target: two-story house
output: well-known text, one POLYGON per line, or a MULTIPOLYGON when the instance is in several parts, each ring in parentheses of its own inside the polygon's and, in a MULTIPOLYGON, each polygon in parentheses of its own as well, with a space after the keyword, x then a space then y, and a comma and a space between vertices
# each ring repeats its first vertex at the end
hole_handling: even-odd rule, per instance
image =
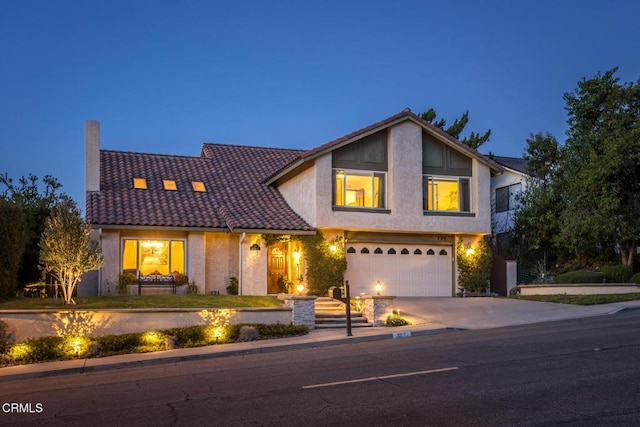
POLYGON ((223 292, 231 277, 237 277, 243 294, 261 295, 280 292, 283 279, 293 281, 304 274, 304 248, 294 239, 282 241, 264 240, 263 235, 292 235, 322 232, 330 239, 339 235, 348 263, 345 278, 350 281, 352 294, 371 293, 379 280, 386 294, 402 296, 454 296, 456 289, 455 241, 460 238, 471 244, 491 232, 490 176, 503 172, 498 164, 406 110, 384 120, 308 151, 205 143, 199 157, 192 157, 100 150, 98 122, 88 121, 86 131, 87 169, 87 216, 100 240, 105 262, 93 285, 85 285, 85 292, 102 294, 112 292, 120 274, 125 272, 136 275, 186 273, 204 293, 223 292))

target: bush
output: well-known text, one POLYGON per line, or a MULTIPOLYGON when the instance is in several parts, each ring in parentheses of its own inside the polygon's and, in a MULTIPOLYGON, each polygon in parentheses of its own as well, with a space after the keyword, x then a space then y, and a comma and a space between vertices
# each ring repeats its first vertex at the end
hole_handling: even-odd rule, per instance
POLYGON ((130 334, 114 335, 109 335, 92 338, 99 345, 99 351, 101 355, 109 355, 135 352, 136 348, 141 344, 141 334, 137 333, 128 333, 130 334))
POLYGON ((458 273, 458 287, 464 291, 471 293, 483 294, 486 291, 490 281, 491 271, 493 263, 493 255, 491 247, 488 241, 484 239, 477 243, 475 248, 465 244, 460 239, 456 245, 456 258, 458 273))
POLYGON ((234 276, 235 277, 230 277, 229 282, 230 282, 228 286, 226 288, 227 294, 232 295, 238 295, 239 289, 238 278, 234 276))
POLYGON ((128 286, 136 284, 136 278, 135 274, 129 272, 125 272, 118 276, 118 281, 116 287, 116 292, 120 295, 128 295, 128 286))
POLYGON ((620 265, 614 265, 612 266, 606 266, 602 268, 602 271, 605 276, 606 281, 610 283, 627 283, 630 281, 632 274, 632 270, 630 266, 620 265))
POLYGON ((0 354, 4 353, 9 349, 11 342, 11 334, 7 323, 1 320, 0 321, 0 354))
POLYGON ((186 294, 195 295, 199 294, 199 290, 197 286, 194 281, 192 281, 187 285, 186 294))
POLYGON ((582 270, 578 271, 573 271, 557 275, 554 280, 554 284, 565 284, 588 283, 605 283, 606 279, 605 274, 601 272, 585 271, 582 270))
POLYGON ((404 326, 408 325, 409 323, 407 320, 401 317, 397 317, 391 315, 387 317, 385 324, 385 326, 391 327, 404 326))
POLYGON ((240 328, 239 335, 237 341, 242 342, 254 341, 260 339, 260 335, 255 326, 250 326, 244 325, 240 328))
POLYGON ((630 278, 630 282, 633 283, 640 284, 640 273, 636 273, 630 278))

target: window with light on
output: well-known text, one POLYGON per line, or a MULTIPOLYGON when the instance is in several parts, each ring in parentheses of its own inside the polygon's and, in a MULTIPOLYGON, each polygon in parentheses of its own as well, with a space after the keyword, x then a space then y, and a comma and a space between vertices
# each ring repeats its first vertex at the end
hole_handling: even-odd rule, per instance
POLYGON ((185 242, 181 240, 143 240, 125 239, 123 242, 123 272, 138 275, 147 275, 154 274, 167 275, 177 273, 185 274, 185 242))
POLYGON ((424 181, 424 187, 423 210, 428 211, 471 212, 471 206, 470 183, 470 178, 425 176, 424 181))
POLYGON ((385 173, 381 172, 359 171, 334 170, 334 206, 344 207, 377 208, 386 208, 385 191, 385 173))

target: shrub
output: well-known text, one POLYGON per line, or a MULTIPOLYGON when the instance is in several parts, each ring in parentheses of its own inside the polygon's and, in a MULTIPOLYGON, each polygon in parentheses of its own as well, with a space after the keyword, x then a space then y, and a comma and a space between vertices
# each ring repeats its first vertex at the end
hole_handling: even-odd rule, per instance
POLYGON ((407 320, 401 317, 397 317, 391 315, 387 317, 385 324, 385 326, 391 327, 404 326, 408 325, 409 323, 407 320))
POLYGON ((63 338, 59 337, 43 337, 39 338, 30 338, 22 342, 16 343, 12 345, 8 352, 9 356, 13 361, 38 362, 63 358, 63 338))
POLYGON ((565 284, 588 283, 604 283, 606 280, 604 273, 600 272, 586 271, 580 270, 578 271, 574 271, 568 272, 555 276, 554 283, 557 284, 565 284))
POLYGON ((640 284, 640 271, 639 273, 635 273, 630 279, 630 282, 633 283, 640 284))
POLYGON ((606 266, 602 268, 602 271, 605 276, 606 281, 610 283, 628 283, 632 275, 632 270, 630 266, 620 265, 614 265, 610 266, 606 266))
POLYGON ((238 295, 239 289, 238 278, 234 276, 235 277, 230 277, 229 281, 229 285, 226 288, 227 294, 232 295, 238 295))
POLYGON ((243 342, 252 341, 260 339, 260 335, 255 326, 250 326, 244 325, 240 328, 239 335, 237 341, 243 342))
POLYGON ((188 283, 186 291, 186 294, 196 295, 199 293, 199 289, 193 280, 192 282, 188 283))
POLYGON ((135 352, 136 348, 141 344, 141 334, 137 333, 128 333, 130 334, 114 335, 109 335, 92 338, 99 345, 99 351, 101 355, 108 355, 124 353, 130 353, 135 352))
POLYGON ((493 256, 491 247, 487 240, 483 239, 477 244, 475 249, 463 243, 461 239, 456 243, 456 259, 459 276, 458 281, 459 288, 470 293, 485 293, 490 280, 491 271, 493 263, 493 256))
POLYGON ((9 349, 11 342, 11 334, 7 323, 1 320, 0 321, 0 354, 4 353, 9 349))
POLYGON ((116 292, 120 295, 128 295, 128 286, 136 284, 136 278, 135 274, 129 272, 125 272, 118 276, 118 281, 116 287, 116 292))

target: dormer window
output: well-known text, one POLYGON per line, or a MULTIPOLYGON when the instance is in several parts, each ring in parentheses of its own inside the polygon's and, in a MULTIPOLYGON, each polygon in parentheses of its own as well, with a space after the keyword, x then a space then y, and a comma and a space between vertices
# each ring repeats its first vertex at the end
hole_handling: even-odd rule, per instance
POLYGON ((175 180, 163 180, 163 186, 165 190, 172 191, 176 191, 177 189, 176 183, 175 180))
POLYGON ((192 181, 192 186, 194 191, 197 192, 206 192, 206 189, 204 183, 200 181, 192 181))
POLYGON ((133 182, 135 190, 136 189, 147 189, 147 185, 146 180, 145 178, 133 178, 133 182))

